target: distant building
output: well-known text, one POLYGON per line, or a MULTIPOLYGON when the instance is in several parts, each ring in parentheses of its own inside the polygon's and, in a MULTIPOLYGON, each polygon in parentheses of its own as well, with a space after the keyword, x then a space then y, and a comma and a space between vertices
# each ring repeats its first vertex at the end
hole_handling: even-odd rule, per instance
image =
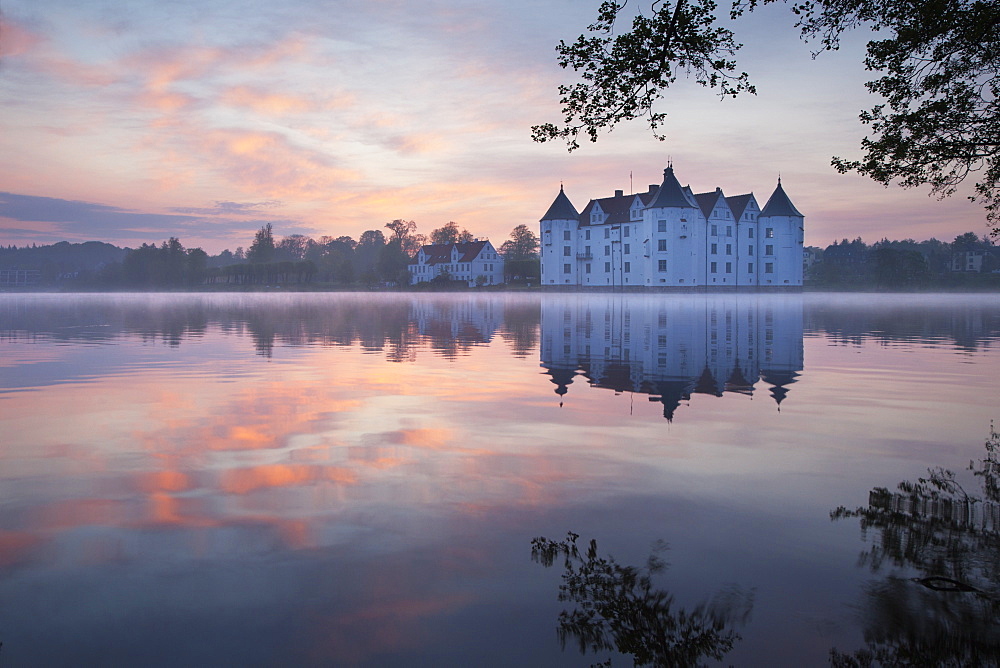
POLYGON ((0 286, 7 287, 20 287, 31 286, 39 284, 41 276, 40 270, 26 269, 2 269, 0 272, 0 286))
POLYGON ((413 259, 413 263, 408 266, 411 277, 411 284, 430 281, 440 276, 446 276, 453 280, 465 281, 470 287, 478 285, 495 285, 504 283, 504 261, 488 240, 474 240, 476 241, 450 244, 435 244, 422 246, 413 259))
POLYGON ((802 287, 804 218, 784 192, 780 181, 762 210, 752 193, 728 197, 720 190, 698 194, 678 182, 671 166, 666 167, 661 185, 650 185, 647 192, 625 195, 620 189, 611 197, 591 200, 579 214, 562 189, 541 220, 542 286, 623 288, 710 287, 802 287))
POLYGON ((992 248, 956 251, 952 253, 951 271, 973 273, 990 272, 1000 267, 1000 249, 992 248))
POLYGON ((816 247, 811 246, 803 248, 803 265, 804 271, 808 271, 808 269, 817 263, 822 261, 823 257, 823 249, 816 247))

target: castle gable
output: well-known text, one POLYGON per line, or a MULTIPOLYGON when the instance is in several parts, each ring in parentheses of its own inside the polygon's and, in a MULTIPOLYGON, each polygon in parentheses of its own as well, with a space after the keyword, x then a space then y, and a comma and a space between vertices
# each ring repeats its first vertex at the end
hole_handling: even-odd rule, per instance
POLYGON ((740 221, 750 202, 755 201, 752 193, 727 197, 726 198, 727 202, 735 220, 740 221))

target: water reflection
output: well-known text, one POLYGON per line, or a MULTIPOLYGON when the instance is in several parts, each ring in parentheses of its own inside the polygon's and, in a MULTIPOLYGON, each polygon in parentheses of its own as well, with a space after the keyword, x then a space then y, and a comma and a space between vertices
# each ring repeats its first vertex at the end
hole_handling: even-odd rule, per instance
POLYGON ((868 506, 850 510, 842 506, 830 514, 834 520, 858 518, 867 549, 861 553, 860 563, 876 575, 895 568, 913 574, 913 578, 894 571, 865 587, 864 614, 866 647, 851 653, 832 650, 831 663, 835 666, 995 666, 1000 655, 1000 452, 1000 437, 991 425, 984 458, 970 463, 965 473, 980 490, 967 490, 956 473, 942 468, 929 469, 928 477, 899 483, 895 492, 880 487, 871 490, 868 506))
MULTIPOLYGON (((740 627, 740 605, 717 639, 739 632, 723 661, 737 665, 819 665, 833 646, 852 651, 863 641, 844 604, 868 575, 854 569, 855 528, 827 521, 827 510, 897 475, 898 468, 976 457, 1000 367, 994 300, 969 306, 977 354, 947 344, 935 311, 915 303, 901 330, 861 333, 858 345, 811 327, 821 302, 805 297, 579 295, 0 295, 0 589, 3 656, 14 665, 467 665, 578 666, 581 657, 554 642, 556 574, 525 559, 526 538, 575 528, 623 551, 611 575, 643 563, 645 535, 683 536, 685 550, 672 551, 668 585, 616 590, 636 605, 673 596, 667 615, 696 617, 702 636, 711 637, 718 584, 732 579, 756 590, 753 626, 740 627), (679 382, 696 408, 665 430, 660 403, 637 401, 634 415, 606 387, 641 389, 647 379, 679 382), (566 307, 570 312, 567 403, 561 410, 549 375, 563 355, 566 307), (595 354, 595 343, 620 349, 620 359, 595 354), (784 367, 796 383, 766 382, 784 367), (668 373, 657 375, 661 333, 668 373), (590 312, 591 337, 573 339, 590 312), (621 378, 595 370, 620 363, 621 378), (915 345, 928 331, 943 338, 915 345), (787 389, 780 416, 773 408, 787 389)), ((889 573, 914 597, 939 594, 907 579, 918 573, 889 573)), ((986 578, 947 573, 952 579, 984 591, 986 578)), ((577 574, 590 559, 581 543, 577 574)))
POLYGON ((752 395, 759 380, 769 386, 771 398, 780 406, 803 369, 803 303, 800 297, 777 299, 743 295, 727 297, 693 296, 677 299, 623 300, 610 295, 602 297, 590 296, 543 302, 541 360, 560 397, 567 395, 576 376, 582 376, 592 386, 619 392, 642 393, 663 404, 663 416, 671 421, 678 407, 694 395, 721 396, 725 393, 752 395))
POLYGON ((995 342, 1000 332, 1000 316, 995 295, 938 294, 934 295, 813 295, 806 310, 806 331, 824 333, 832 340, 848 344, 856 344, 868 340, 886 344, 893 344, 903 341, 952 346, 965 351, 979 350, 995 342))
POLYGON ((444 358, 465 354, 473 347, 490 342, 497 334, 510 343, 515 356, 526 356, 536 349, 539 302, 534 298, 460 297, 415 298, 405 295, 355 293, 279 295, 253 293, 247 294, 71 295, 4 296, 0 301, 0 337, 9 341, 34 341, 110 343, 123 338, 162 342, 172 346, 201 338, 211 329, 236 337, 250 337, 257 354, 271 358, 275 345, 296 346, 312 345, 357 346, 368 352, 384 352, 390 361, 412 361, 414 348, 425 343, 444 358))
MULTIPOLYGON (((719 593, 708 603, 701 603, 690 609, 676 606, 673 594, 654 586, 653 577, 665 570, 666 564, 660 555, 667 547, 661 542, 655 545, 644 567, 622 566, 611 556, 599 556, 596 540, 591 540, 585 554, 581 554, 576 544, 579 535, 569 531, 566 540, 554 541, 541 536, 532 540, 532 559, 549 568, 560 558, 564 568, 558 599, 576 604, 577 608, 562 611, 559 616, 558 635, 564 650, 569 637, 575 638, 581 654, 616 651, 631 656, 635 666, 695 666, 706 658, 721 660, 741 637, 732 627, 746 623, 753 606, 753 594, 735 588, 719 593)), ((610 659, 600 665, 612 665, 610 659)))

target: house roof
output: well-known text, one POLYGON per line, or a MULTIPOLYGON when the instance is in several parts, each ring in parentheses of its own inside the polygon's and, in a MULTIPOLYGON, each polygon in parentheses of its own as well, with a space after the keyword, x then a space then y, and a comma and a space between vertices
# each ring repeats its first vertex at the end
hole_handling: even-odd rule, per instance
POLYGON ((706 219, 708 219, 716 206, 719 198, 723 196, 721 189, 718 188, 714 191, 705 193, 695 194, 694 196, 706 219))
POLYGON ((433 244, 421 246, 421 250, 424 252, 426 259, 425 265, 433 265, 452 262, 451 255, 452 248, 457 248, 460 257, 455 262, 472 262, 489 242, 485 240, 458 243, 452 244, 433 244))
POLYGON ((622 195, 605 198, 601 198, 590 201, 581 213, 580 218, 581 225, 590 225, 590 216, 596 204, 606 216, 602 223, 607 224, 617 224, 628 222, 630 218, 630 206, 633 200, 633 195, 626 196, 622 195))
POLYGON ((574 207, 564 192, 562 186, 560 186, 560 191, 546 213, 540 220, 573 220, 577 219, 579 215, 574 207))
POLYGON ((794 206, 783 189, 779 178, 776 188, 768 200, 761 212, 760 217, 773 216, 790 216, 805 217, 794 206))
POLYGON ((750 193, 727 197, 725 197, 735 220, 740 221, 750 201, 754 199, 753 192, 750 193))
POLYGON ((637 196, 645 207, 655 196, 657 186, 651 186, 651 190, 647 192, 625 195, 616 195, 611 197, 594 199, 589 202, 581 212, 579 217, 581 226, 590 226, 590 215, 595 206, 599 206, 601 211, 608 215, 601 224, 621 224, 631 222, 631 206, 637 196))
POLYGON ((649 208, 663 208, 682 207, 697 208, 693 199, 689 199, 683 189, 674 175, 672 166, 668 166, 664 171, 664 180, 660 187, 654 200, 649 204, 649 208))

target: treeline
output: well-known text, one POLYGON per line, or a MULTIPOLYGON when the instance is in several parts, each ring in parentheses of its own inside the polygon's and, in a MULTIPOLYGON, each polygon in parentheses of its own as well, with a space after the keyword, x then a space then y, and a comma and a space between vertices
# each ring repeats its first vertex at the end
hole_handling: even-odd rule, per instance
POLYGON ((835 242, 824 249, 807 248, 805 278, 807 283, 819 287, 846 288, 862 288, 869 287, 893 289, 910 288, 1000 286, 1000 251, 987 236, 980 238, 971 231, 958 236, 950 243, 934 239, 919 242, 909 239, 898 241, 882 240, 869 245, 860 238, 835 242))
POLYGON ((364 231, 357 242, 349 236, 313 238, 298 234, 289 235, 279 240, 275 239, 270 223, 259 229, 245 255, 245 261, 211 270, 209 283, 283 283, 318 282, 343 286, 391 286, 408 283, 410 255, 419 249, 422 239, 415 238, 416 223, 395 220, 385 227, 395 226, 397 231, 388 238, 381 230, 364 231))
MULTIPOLYGON (((211 256, 200 248, 185 248, 180 239, 173 237, 159 244, 145 243, 134 250, 97 242, 74 244, 63 242, 50 246, 0 248, 0 268, 40 270, 39 283, 45 285, 67 282, 94 287, 153 288, 180 289, 203 285, 277 285, 317 283, 339 287, 389 287, 409 284, 408 264, 424 243, 447 244, 474 240, 473 234, 451 221, 426 236, 418 233, 416 222, 397 219, 383 226, 387 231, 367 230, 356 240, 349 236, 322 236, 316 239, 297 233, 277 239, 270 224, 260 227, 246 251, 241 247, 211 256)), ((538 277, 538 239, 526 225, 518 225, 511 233, 511 238, 498 248, 517 277, 538 277)))
POLYGON ((53 244, 38 246, 34 244, 20 247, 12 245, 0 247, 0 269, 31 270, 39 272, 39 280, 43 283, 53 283, 63 280, 92 280, 100 269, 110 264, 122 261, 130 250, 107 243, 92 241, 81 243, 71 243, 64 241, 53 244))

